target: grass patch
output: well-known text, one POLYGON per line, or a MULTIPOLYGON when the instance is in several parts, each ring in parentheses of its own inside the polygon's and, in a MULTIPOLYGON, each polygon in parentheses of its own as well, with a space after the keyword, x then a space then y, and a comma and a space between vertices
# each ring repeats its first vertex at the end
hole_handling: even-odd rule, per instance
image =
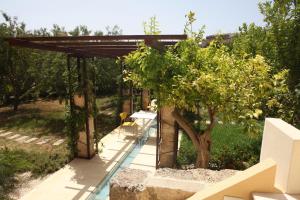
MULTIPOLYGON (((54 140, 66 138, 65 105, 53 100, 49 101, 40 100, 38 101, 20 105, 19 111, 15 112, 8 107, 0 108, 0 129, 17 133, 28 136, 40 138, 44 136, 51 139, 51 144, 37 145, 34 143, 25 143, 21 145, 17 142, 3 137, 0 138, 0 199, 8 199, 8 194, 18 187, 18 180, 17 175, 26 172, 31 172, 34 177, 42 176, 56 171, 61 168, 70 161, 70 153, 68 148, 66 142, 58 146, 51 145, 54 140)), ((97 131, 103 136, 112 131, 118 125, 116 122, 116 114, 117 96, 106 96, 104 97, 97 98, 97 103, 99 110, 97 118, 97 131)))
POLYGON ((19 111, 13 111, 10 107, 5 107, 0 109, 0 128, 9 130, 14 131, 22 132, 29 136, 55 135, 62 136, 66 135, 64 127, 66 126, 65 119, 65 106, 57 101, 51 101, 39 100, 37 101, 20 105, 19 111))
POLYGON ((99 111, 97 117, 97 133, 99 134, 100 138, 111 132, 113 130, 118 126, 117 119, 117 101, 118 97, 115 95, 113 96, 105 96, 98 98, 97 97, 96 103, 99 111))
POLYGON ((16 177, 16 175, 21 173, 30 171, 34 177, 42 176, 54 172, 64 166, 69 161, 69 157, 65 154, 60 152, 46 152, 26 151, 22 149, 9 149, 5 148, 0 150, 0 199, 9 199, 8 194, 16 188, 18 184, 18 180, 16 177))
POLYGON ((8 118, 4 122, 0 123, 1 128, 18 131, 22 131, 24 132, 28 135, 36 136, 43 135, 65 135, 64 128, 66 126, 64 118, 64 113, 59 112, 55 112, 47 115, 37 114, 39 113, 33 113, 25 115, 21 115, 13 117, 8 118))
MULTIPOLYGON (((212 143, 211 156, 209 164, 209 168, 218 170, 223 169, 239 169, 239 170, 247 168, 257 163, 259 159, 260 150, 261 142, 261 134, 254 138, 244 133, 244 129, 240 126, 231 124, 218 124, 214 129, 212 133, 212 143)), ((180 146, 180 149, 177 161, 179 165, 188 165, 194 163, 196 159, 196 152, 190 139, 184 134, 183 134, 180 146)))

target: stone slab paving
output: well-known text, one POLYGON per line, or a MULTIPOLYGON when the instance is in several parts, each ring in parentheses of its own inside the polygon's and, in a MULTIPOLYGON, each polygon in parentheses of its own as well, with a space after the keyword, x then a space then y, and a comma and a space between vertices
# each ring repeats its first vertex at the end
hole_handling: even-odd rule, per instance
POLYGON ((35 141, 39 139, 35 137, 29 139, 25 141, 23 142, 25 143, 30 143, 35 141))
POLYGON ((23 136, 14 140, 18 142, 23 142, 29 138, 29 136, 23 136))
POLYGON ((35 144, 42 145, 47 143, 52 139, 47 138, 48 139, 42 139, 35 144))
MULTIPOLYGON (((18 134, 12 133, 14 132, 8 131, 0 130, 0 137, 6 137, 7 139, 14 140, 21 143, 31 143, 35 141, 37 141, 36 144, 41 145, 48 143, 52 139, 46 138, 38 138, 34 137, 32 138, 29 136, 18 134)), ((65 140, 66 139, 59 139, 52 144, 54 146, 58 146, 62 144, 65 140)))
POLYGON ((63 168, 51 175, 44 181, 21 198, 21 200, 40 200, 38 199, 47 200, 81 200, 85 199, 93 192, 96 187, 105 177, 108 173, 118 162, 124 154, 134 143, 135 138, 123 136, 115 133, 113 134, 109 134, 101 140, 104 146, 100 155, 95 155, 91 160, 83 159, 75 159, 68 164, 63 168))
POLYGON ((1 133, 0 136, 1 137, 5 137, 13 133, 14 132, 3 132, 5 133, 1 133))
POLYGON ((20 134, 16 134, 14 135, 6 138, 9 139, 13 139, 17 138, 21 136, 20 134))
POLYGON ((99 145, 103 144, 100 155, 95 155, 91 160, 83 159, 75 159, 68 164, 63 168, 51 175, 41 183, 22 197, 21 200, 40 200, 38 199, 47 200, 82 200, 87 198, 94 190, 97 186, 105 177, 109 172, 113 168, 119 163, 123 155, 129 151, 134 145, 138 135, 134 135, 123 129, 120 134, 119 128, 116 129, 111 133, 102 138, 99 145))
POLYGON ((153 129, 152 130, 149 138, 147 141, 142 147, 138 155, 137 155, 129 166, 129 168, 134 169, 139 169, 149 171, 153 173, 155 172, 156 168, 156 138, 157 137, 153 136, 157 134, 152 132, 156 131, 156 129, 153 129))
POLYGON ((61 144, 66 140, 64 139, 60 139, 53 143, 54 146, 57 146, 61 144))

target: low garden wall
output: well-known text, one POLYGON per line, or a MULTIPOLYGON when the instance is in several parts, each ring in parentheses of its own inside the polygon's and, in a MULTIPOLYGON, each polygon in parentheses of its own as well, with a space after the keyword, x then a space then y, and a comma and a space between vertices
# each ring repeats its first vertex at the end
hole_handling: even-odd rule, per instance
POLYGON ((233 176, 238 171, 232 170, 225 170, 217 171, 204 169, 179 170, 164 168, 156 171, 155 175, 147 171, 135 169, 125 169, 121 171, 114 177, 110 183, 110 200, 142 200, 146 199, 157 200, 170 200, 168 199, 180 200, 188 198, 197 192, 215 183, 223 180, 230 176, 233 176))

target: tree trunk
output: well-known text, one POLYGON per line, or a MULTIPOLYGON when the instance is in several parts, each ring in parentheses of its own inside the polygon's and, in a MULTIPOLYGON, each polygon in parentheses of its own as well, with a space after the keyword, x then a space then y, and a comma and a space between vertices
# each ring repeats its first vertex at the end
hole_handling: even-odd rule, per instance
POLYGON ((198 133, 187 120, 182 117, 180 113, 176 110, 172 112, 172 114, 179 126, 184 130, 191 140, 197 152, 197 156, 195 166, 195 168, 207 168, 208 166, 209 161, 210 157, 211 137, 211 131, 215 124, 215 113, 211 110, 209 110, 209 113, 211 121, 206 131, 202 134, 198 133))
POLYGON ((19 99, 19 95, 17 94, 15 94, 15 96, 13 106, 13 110, 16 111, 18 110, 19 103, 20 103, 19 99))
POLYGON ((207 168, 209 163, 210 157, 210 149, 211 143, 210 136, 210 132, 205 132, 205 133, 201 135, 198 137, 199 145, 197 149, 197 156, 195 166, 197 168, 207 168))

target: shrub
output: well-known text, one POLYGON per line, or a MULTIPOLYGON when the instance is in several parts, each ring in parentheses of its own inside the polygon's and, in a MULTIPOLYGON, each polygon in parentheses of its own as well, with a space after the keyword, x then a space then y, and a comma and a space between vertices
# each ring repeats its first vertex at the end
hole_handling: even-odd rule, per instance
POLYGON ((28 152, 24 150, 18 150, 0 149, 0 199, 7 199, 9 193, 15 189, 18 182, 16 178, 16 174, 31 171, 34 176, 47 175, 45 174, 51 173, 59 169, 63 166, 69 161, 69 157, 65 153, 61 153, 51 152, 52 153, 44 152, 43 153, 37 152, 28 152))
MULTIPOLYGON (((244 133, 244 129, 238 125, 226 124, 222 125, 217 125, 212 134, 212 144, 211 155, 209 164, 209 168, 217 170, 224 169, 236 169, 241 170, 249 167, 257 163, 259 159, 260 150, 261 142, 261 134, 256 137, 251 137, 244 133)), ((179 165, 186 165, 194 163, 196 158, 196 153, 192 143, 188 137, 184 134, 183 134, 180 146, 180 149, 177 161, 179 165)))

